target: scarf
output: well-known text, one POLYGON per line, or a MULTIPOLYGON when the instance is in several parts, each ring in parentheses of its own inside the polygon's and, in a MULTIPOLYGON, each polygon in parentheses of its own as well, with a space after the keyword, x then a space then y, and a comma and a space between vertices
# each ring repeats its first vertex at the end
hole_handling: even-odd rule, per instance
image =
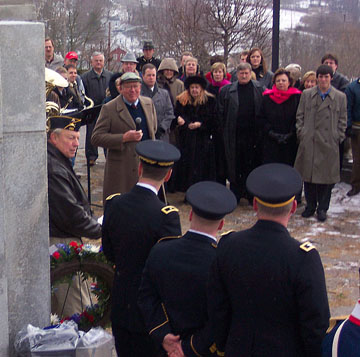
POLYGON ((263 95, 269 95, 270 99, 274 101, 275 103, 280 104, 281 104, 290 98, 292 95, 297 94, 301 94, 301 91, 293 87, 289 87, 287 91, 278 90, 275 84, 274 84, 272 88, 273 89, 268 89, 263 92, 263 95))
POLYGON ((221 80, 223 81, 217 82, 211 77, 209 81, 209 82, 212 86, 221 88, 226 85, 232 83, 229 80, 225 79, 221 80))

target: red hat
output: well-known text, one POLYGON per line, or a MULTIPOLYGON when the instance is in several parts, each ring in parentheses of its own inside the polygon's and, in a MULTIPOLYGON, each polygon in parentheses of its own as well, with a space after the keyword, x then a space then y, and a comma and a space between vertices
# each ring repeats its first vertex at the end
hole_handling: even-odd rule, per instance
POLYGON ((72 51, 71 51, 67 53, 65 57, 67 59, 74 59, 78 60, 78 56, 76 52, 72 51))

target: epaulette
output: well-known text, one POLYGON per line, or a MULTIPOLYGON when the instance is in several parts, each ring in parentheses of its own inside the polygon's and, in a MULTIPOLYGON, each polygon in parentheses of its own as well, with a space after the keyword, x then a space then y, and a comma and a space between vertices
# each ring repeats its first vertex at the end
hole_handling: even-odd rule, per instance
POLYGON ((304 243, 300 245, 300 249, 305 250, 303 251, 308 252, 312 250, 312 249, 316 249, 314 245, 312 243, 308 242, 304 242, 304 243))
POLYGON ((168 214, 172 212, 179 212, 179 210, 174 206, 169 205, 164 207, 161 210, 163 213, 167 215, 168 214))
POLYGON ((106 199, 106 201, 111 200, 113 197, 121 195, 121 193, 117 193, 109 195, 106 199))
POLYGON ((329 327, 326 332, 326 333, 330 333, 336 325, 340 322, 349 318, 349 315, 345 315, 341 316, 331 317, 329 323, 329 327))
POLYGON ((168 236, 161 238, 156 242, 159 243, 163 241, 167 241, 168 240, 181 238, 183 236, 168 236))
POLYGON ((228 231, 221 233, 221 238, 223 238, 223 237, 228 235, 236 231, 234 230, 228 230, 228 231))
POLYGON ((211 245, 212 247, 217 248, 217 243, 211 243, 211 245))

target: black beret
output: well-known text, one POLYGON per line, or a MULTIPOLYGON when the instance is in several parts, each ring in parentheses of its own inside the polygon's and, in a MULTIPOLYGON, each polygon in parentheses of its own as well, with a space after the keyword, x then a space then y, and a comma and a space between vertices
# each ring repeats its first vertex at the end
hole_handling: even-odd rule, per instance
POLYGON ((50 116, 47 120, 47 129, 49 130, 53 130, 58 128, 63 129, 74 131, 79 131, 81 124, 81 119, 78 119, 70 116, 64 115, 56 115, 54 116, 50 116))
POLYGON ((136 146, 136 151, 138 154, 140 159, 147 164, 156 166, 160 167, 173 166, 174 162, 179 160, 180 156, 180 151, 174 146, 170 144, 160 140, 145 140, 139 142, 136 146))
POLYGON ((260 203, 264 204, 270 207, 276 207, 283 206, 290 202, 294 197, 297 194, 301 191, 302 185, 302 180, 300 174, 292 167, 288 165, 277 163, 272 163, 263 165, 253 170, 249 175, 246 182, 247 189, 251 195, 260 200, 260 203))
POLYGON ((186 193, 186 199, 192 207, 195 214, 203 218, 210 220, 218 220, 223 218, 227 214, 232 212, 237 207, 237 201, 235 195, 223 185, 216 182, 208 181, 202 181, 191 186, 186 193))
POLYGON ((198 84, 204 89, 206 89, 207 85, 207 82, 205 78, 195 75, 197 76, 191 76, 186 78, 185 83, 184 82, 185 89, 189 89, 191 84, 198 84))

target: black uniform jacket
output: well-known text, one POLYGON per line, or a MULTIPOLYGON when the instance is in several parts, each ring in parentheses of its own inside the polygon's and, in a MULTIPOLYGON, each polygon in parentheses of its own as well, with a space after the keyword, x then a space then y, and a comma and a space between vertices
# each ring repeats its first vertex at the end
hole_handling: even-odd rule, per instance
POLYGON ((143 56, 139 57, 137 59, 138 62, 136 68, 137 71, 141 72, 144 65, 147 64, 153 64, 156 68, 157 69, 159 68, 161 61, 161 60, 154 57, 148 60, 143 56))
POLYGON ((321 343, 329 323, 329 311, 323 267, 318 253, 311 243, 301 243, 292 238, 285 227, 273 221, 260 220, 250 229, 225 236, 220 240, 217 251, 217 257, 210 276, 209 290, 210 310, 215 317, 216 335, 215 339, 218 350, 225 353, 225 357, 296 357, 321 356, 321 343))
POLYGON ((75 237, 100 238, 101 234, 101 228, 96 219, 92 217, 88 200, 85 192, 72 168, 70 160, 63 155, 57 148, 50 143, 47 144, 48 172, 48 192, 49 216, 50 236, 64 238, 75 237))
POLYGON ((207 286, 210 268, 216 256, 216 242, 209 237, 192 232, 187 232, 182 238, 164 241, 160 241, 152 250, 146 263, 139 292, 139 306, 143 314, 147 330, 157 343, 161 344, 166 334, 171 333, 181 336, 184 353, 187 357, 203 355, 210 355, 209 346, 213 340, 208 338, 209 331, 204 327, 208 319, 207 308, 207 286))
POLYGON ((146 260, 153 245, 161 238, 171 236, 181 236, 181 229, 178 211, 174 206, 165 206, 152 191, 146 188, 137 185, 129 192, 122 195, 117 195, 106 201, 102 231, 102 242, 104 252, 107 258, 116 264, 116 272, 114 280, 112 303, 112 324, 129 330, 133 332, 144 332, 145 328, 137 303, 138 290, 146 260))

